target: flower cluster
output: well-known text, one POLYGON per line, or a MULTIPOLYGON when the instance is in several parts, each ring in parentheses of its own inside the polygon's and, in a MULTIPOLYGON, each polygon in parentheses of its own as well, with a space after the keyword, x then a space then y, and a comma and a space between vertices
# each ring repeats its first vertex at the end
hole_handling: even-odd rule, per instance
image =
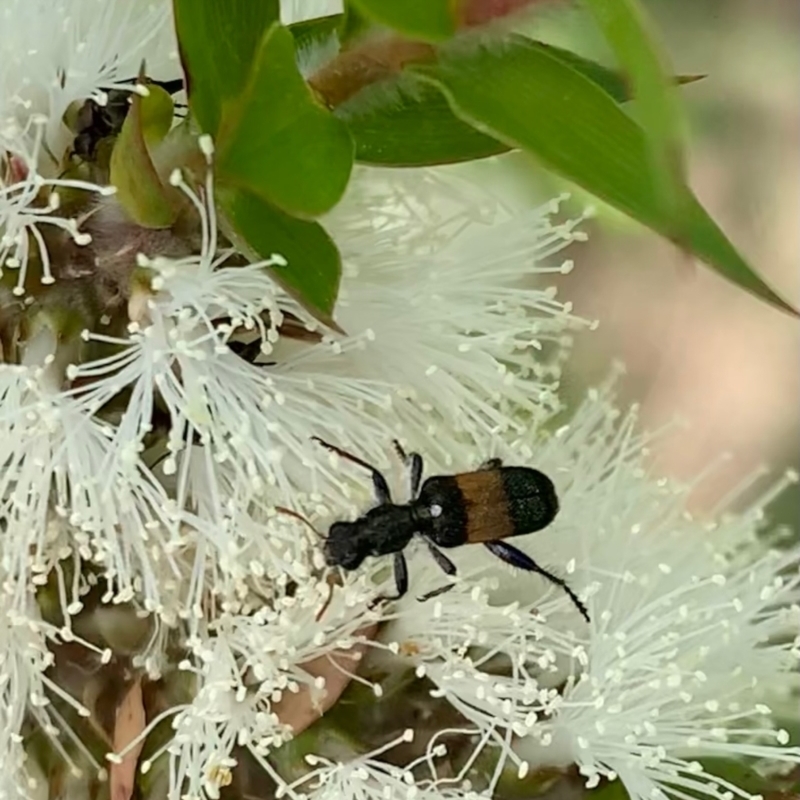
POLYGON ((288 265, 280 251, 253 264, 224 237, 215 202, 213 141, 198 136, 204 176, 175 171, 168 180, 185 205, 180 227, 148 232, 128 219, 99 171, 76 172, 70 114, 88 101, 102 107, 111 92, 130 91, 142 60, 153 77, 179 76, 170 5, 166 0, 61 0, 54 4, 9 1, 0 17, 16 34, 0 43, 0 610, 5 622, 0 654, 2 798, 40 797, 69 778, 72 794, 90 793, 95 776, 109 777, 115 797, 129 795, 128 763, 146 742, 135 777, 143 796, 217 798, 226 786, 256 797, 246 778, 287 797, 489 797, 503 784, 575 765, 588 786, 619 778, 632 798, 749 795, 705 770, 703 755, 758 759, 767 770, 800 760, 771 715, 795 688, 800 592, 797 551, 775 549, 760 531, 766 498, 710 527, 684 513, 688 489, 653 480, 645 468, 648 441, 637 432, 635 414, 619 416, 607 388, 593 394, 565 427, 555 430, 561 372, 574 332, 589 328, 549 286, 549 276, 573 268, 559 251, 582 238, 580 219, 565 219, 559 199, 533 209, 506 205, 459 168, 406 170, 357 169, 342 203, 324 220, 343 256, 343 277, 334 317, 340 331, 323 326, 272 278, 288 265), (370 505, 369 474, 317 444, 316 436, 386 471, 398 502, 408 501, 404 464, 391 460, 393 438, 422 455, 427 473, 468 471, 489 457, 535 466, 553 478, 562 506, 554 524, 518 546, 577 592, 590 612, 588 624, 562 589, 528 573, 512 573, 478 545, 453 552, 458 572, 451 587, 424 547, 409 547, 411 592, 393 603, 394 578, 382 559, 348 573, 324 563, 321 531, 333 521, 352 518, 370 505), (131 731, 95 698, 120 708, 126 687, 145 680, 146 725, 131 731), (420 700, 398 706, 391 693, 407 690, 420 700), (357 729, 345 732, 349 708, 357 729))
MULTIPOLYGON (((435 693, 447 699, 523 774, 533 767, 576 764, 589 786, 619 777, 632 797, 676 796, 687 790, 722 798, 728 790, 746 798, 747 793, 724 785, 701 768, 700 755, 760 758, 798 763, 800 748, 785 748, 787 733, 772 726, 770 708, 791 703, 800 651, 800 553, 772 548, 757 535, 763 507, 794 475, 757 500, 750 510, 712 525, 693 519, 684 511, 690 488, 651 480, 645 468, 646 443, 636 431, 635 412, 621 419, 606 394, 598 393, 588 400, 569 424, 538 449, 535 460, 555 476, 563 506, 545 541, 533 536, 519 544, 535 560, 560 567, 587 603, 592 620, 587 627, 563 592, 527 576, 500 575, 497 567, 468 551, 457 561, 463 582, 433 603, 400 602, 381 636, 383 643, 436 685, 435 693)), ((526 442, 508 450, 518 461, 533 457, 526 442)), ((442 579, 420 568, 422 592, 442 579)))

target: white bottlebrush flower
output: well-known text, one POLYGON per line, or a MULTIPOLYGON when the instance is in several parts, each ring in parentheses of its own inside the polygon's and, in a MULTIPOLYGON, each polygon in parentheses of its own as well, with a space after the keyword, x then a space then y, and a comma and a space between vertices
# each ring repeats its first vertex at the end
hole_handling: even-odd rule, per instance
MULTIPOLYGON (((170 797, 217 797, 231 779, 241 745, 282 785, 268 757, 290 736, 283 702, 306 692, 318 702, 325 687, 310 662, 351 674, 333 655, 363 640, 365 628, 382 615, 389 623, 374 650, 413 667, 436 685, 433 701, 453 704, 475 732, 474 753, 497 752, 489 790, 509 764, 521 776, 537 766, 577 764, 589 784, 618 776, 635 799, 693 791, 720 799, 727 788, 697 768, 695 758, 708 753, 798 762, 798 756, 770 726, 769 695, 789 690, 796 657, 797 556, 771 554, 752 536, 758 521, 746 514, 710 530, 683 515, 684 493, 649 480, 642 468, 643 442, 602 399, 591 401, 566 431, 537 443, 531 433, 561 409, 557 393, 566 343, 579 323, 541 282, 548 272, 566 272, 571 262, 549 263, 558 250, 582 237, 574 221, 553 223, 559 204, 517 214, 449 170, 358 170, 342 204, 324 220, 343 254, 344 274, 335 316, 345 335, 324 333, 269 277, 286 265, 281 255, 243 267, 218 245, 211 176, 199 192, 174 179, 198 212, 201 246, 183 259, 159 250, 141 253, 128 297, 129 327, 87 329, 84 362, 47 330, 25 335, 22 363, 0 371, 0 475, 5 602, 22 622, 6 637, 17 655, 31 645, 19 637, 36 634, 41 662, 11 666, 0 751, 22 786, 21 714, 57 685, 46 685, 44 628, 25 617, 30 587, 63 556, 92 560, 114 586, 105 600, 134 600, 158 616, 157 632, 133 665, 163 675, 172 636, 190 653, 181 665, 194 699, 169 710, 175 737, 150 759, 169 759, 170 797), (563 507, 554 525, 518 544, 580 591, 592 616, 587 626, 564 593, 529 575, 498 578, 497 562, 478 546, 454 554, 461 574, 454 590, 424 604, 415 598, 447 581, 424 552, 411 555, 412 592, 398 604, 370 608, 376 593, 394 589, 387 562, 374 562, 330 588, 313 529, 274 505, 303 512, 319 526, 367 507, 369 480, 310 441, 315 434, 384 467, 393 437, 424 453, 429 469, 467 470, 491 454, 540 468, 555 479, 563 507), (262 365, 247 362, 229 345, 244 333, 261 342, 262 365), (286 335, 281 325, 291 314, 320 341, 286 335), (101 412, 125 398, 115 417, 101 412)), ((0 255, 5 266, 18 269, 17 294, 23 294, 31 242, 41 255, 41 283, 53 282, 40 225, 57 225, 78 243, 89 242, 73 220, 58 217, 57 189, 99 190, 91 184, 44 179, 69 140, 61 116, 72 101, 96 100, 134 75, 150 49, 173 50, 169 2, 60 1, 47 17, 45 4, 8 3, 2 21, 20 20, 18 41, 1 45, 0 128, 5 184, 0 185, 0 255)), ((317 797, 467 797, 462 777, 439 779, 433 757, 447 752, 434 741, 424 759, 396 768, 386 750, 409 740, 405 733, 382 748, 340 763, 316 755, 309 775, 283 791, 317 797)), ((173 62, 147 61, 148 74, 169 78, 173 62)), ((91 221, 102 236, 107 205, 91 221)), ((33 710, 37 722, 51 732, 52 719, 33 710)))
POLYGON ((3 566, 8 579, 23 588, 41 563, 50 562, 53 544, 48 533, 52 515, 63 518, 90 538, 90 557, 106 569, 108 578, 121 593, 134 594, 134 582, 145 597, 158 597, 158 581, 150 565, 154 547, 164 553, 167 543, 155 544, 170 525, 165 493, 140 463, 124 464, 113 458, 112 429, 78 400, 62 391, 64 376, 63 352, 59 355, 55 330, 42 320, 38 330, 26 343, 22 364, 0 364, 0 460, 4 466, 0 480, 0 516, 3 522, 3 566))
MULTIPOLYGON (((128 386, 133 394, 118 426, 115 438, 129 461, 138 458, 141 441, 151 428, 157 390, 167 407, 171 424, 169 472, 175 472, 174 458, 177 453, 190 450, 195 432, 218 460, 226 461, 226 450, 240 443, 246 446, 247 432, 242 429, 267 392, 260 372, 236 357, 225 343, 237 326, 255 330, 267 345, 277 337, 275 329, 282 319, 276 298, 277 292, 264 269, 282 263, 280 257, 239 269, 223 266, 233 251, 218 253, 212 178, 210 173, 202 201, 185 183, 178 172, 172 179, 197 208, 201 229, 200 253, 181 259, 166 259, 157 254, 139 254, 139 266, 151 273, 150 286, 133 290, 128 305, 130 339, 116 339, 87 331, 84 338, 121 347, 120 352, 70 369, 71 379, 91 381, 91 402, 100 406, 128 386), (228 395, 238 387, 243 386, 240 397, 228 395)), ((244 470, 236 477, 258 481, 261 475, 252 457, 242 456, 251 468, 250 476, 244 470)))
POLYGON ((170 429, 164 471, 175 478, 177 508, 192 510, 209 495, 219 496, 223 471, 232 473, 227 483, 232 489, 258 492, 270 488, 273 503, 303 506, 303 498, 319 491, 320 475, 327 478, 328 500, 339 496, 341 481, 336 478, 320 448, 310 440, 313 433, 354 444, 359 439, 380 437, 381 429, 365 411, 368 405, 379 411, 387 393, 378 382, 348 380, 342 376, 277 370, 250 364, 227 345, 235 331, 249 331, 260 340, 263 354, 272 352, 286 310, 305 318, 304 312, 274 285, 268 270, 286 265, 281 255, 244 267, 226 265, 232 251, 218 251, 213 186, 210 174, 201 200, 176 174, 175 182, 195 204, 203 230, 200 253, 179 260, 141 254, 139 264, 152 275, 149 288, 134 290, 129 302, 130 336, 122 339, 86 331, 86 339, 119 348, 107 357, 74 366, 69 371, 70 378, 90 385, 82 397, 84 403, 98 408, 125 389, 130 389, 130 398, 116 430, 114 441, 121 460, 133 464, 139 457, 144 437, 151 432, 156 393, 167 409, 170 429))
POLYGON ((23 601, 8 581, 8 577, 3 571, 0 595, 0 757, 3 767, 0 783, 0 799, 11 800, 40 797, 34 773, 29 771, 23 747, 23 723, 26 718, 34 722, 66 765, 76 774, 80 771, 72 756, 76 747, 82 755, 99 767, 89 751, 81 742, 52 701, 57 698, 82 717, 89 717, 89 711, 78 700, 67 693, 51 675, 55 660, 52 647, 63 642, 77 642, 97 656, 98 663, 106 663, 111 656, 111 651, 103 651, 74 635, 68 622, 60 629, 42 619, 31 586, 22 589, 23 601))
POLYGON ((306 755, 306 762, 311 769, 297 781, 279 788, 277 797, 307 797, 316 800, 334 800, 357 797, 366 800, 382 800, 387 797, 412 800, 423 800, 443 797, 432 781, 429 786, 418 786, 412 771, 414 764, 398 768, 378 758, 401 744, 411 742, 414 737, 414 731, 408 728, 400 736, 368 754, 356 756, 346 762, 339 762, 313 755, 306 755))
MULTIPOLYGON (((520 431, 559 410, 556 390, 568 332, 583 325, 544 283, 547 273, 571 269, 571 261, 549 263, 552 256, 570 243, 583 238, 574 220, 555 224, 558 202, 527 212, 512 214, 487 193, 479 194, 457 172, 441 174, 433 170, 411 170, 400 175, 388 169, 358 172, 344 200, 327 221, 342 251, 345 270, 335 317, 348 336, 326 339, 322 346, 296 350, 283 362, 282 370, 291 375, 309 372, 366 380, 386 386, 391 432, 411 447, 422 446, 434 464, 448 465, 462 461, 479 440, 509 430, 520 431)), ((386 436, 373 457, 384 461, 388 450, 386 436)))
POLYGON ((283 24, 290 24, 310 19, 343 13, 343 0, 280 0, 280 14, 283 24))
MULTIPOLYGON (((459 225, 422 253, 426 232, 437 227, 432 218, 418 228, 411 217, 401 220, 409 244, 390 261, 387 247, 358 308, 385 334, 381 271, 390 301, 402 306, 415 293, 415 279, 442 261, 446 274, 432 300, 442 311, 468 309, 447 325, 445 345, 440 343, 434 304, 423 307, 403 352, 359 355, 368 333, 356 330, 338 344, 310 345, 281 337, 277 328, 288 311, 303 319, 302 311, 273 285, 265 268, 281 269, 281 258, 244 267, 227 265, 229 253, 218 250, 211 178, 198 195, 177 176, 172 182, 186 193, 198 212, 202 240, 199 252, 182 260, 144 253, 138 261, 151 280, 133 291, 128 308, 132 322, 126 339, 87 330, 89 343, 112 346, 108 356, 70 366, 65 372, 76 387, 64 397, 77 409, 90 414, 126 390, 126 405, 113 423, 104 423, 106 456, 96 481, 110 491, 111 465, 125 475, 138 468, 157 402, 169 413, 165 460, 158 466, 171 501, 164 501, 161 524, 175 523, 159 552, 170 557, 143 570, 154 578, 139 588, 138 596, 169 625, 181 624, 197 651, 197 696, 190 706, 176 709, 176 735, 169 747, 176 782, 212 794, 214 781, 226 781, 232 745, 245 730, 263 748, 276 747, 284 734, 281 722, 265 712, 274 693, 283 691, 288 669, 273 654, 293 652, 290 668, 343 646, 342 625, 362 624, 377 586, 359 577, 337 592, 319 621, 293 619, 292 633, 310 637, 313 647, 296 648, 282 637, 272 618, 289 580, 303 586, 321 566, 308 530, 268 507, 279 502, 319 519, 349 513, 351 485, 364 486, 363 476, 334 464, 310 436, 321 435, 370 458, 386 454, 402 406, 405 438, 422 442, 429 427, 425 414, 445 419, 458 381, 469 374, 468 352, 484 353, 485 384, 461 390, 476 425, 441 438, 442 453, 450 454, 491 431, 512 428, 506 408, 493 413, 489 407, 513 370, 533 392, 535 379, 524 374, 516 347, 533 343, 524 331, 526 315, 542 340, 557 346, 560 332, 575 324, 548 292, 514 284, 550 268, 508 264, 473 295, 451 280, 449 270, 458 259, 458 227, 489 226, 493 218, 471 213, 472 203, 455 192, 451 180, 439 183, 423 174, 425 195, 447 194, 442 206, 459 225), (248 363, 228 346, 235 330, 250 330, 262 343, 262 352, 278 362, 269 368, 248 363), (247 692, 239 699, 236 668, 255 665, 262 656, 279 670, 273 676, 262 663, 260 682, 271 686, 269 698, 247 692), (507 341, 501 330, 504 311, 517 320, 507 341), (216 597, 223 616, 209 620, 208 596, 216 597), (436 375, 431 359, 450 357, 461 352, 436 375), (382 360, 395 357, 402 374, 393 376, 382 360), (407 281, 401 277, 403 263, 413 272, 407 281), (403 356, 414 361, 404 370, 403 356)), ((546 254, 575 238, 570 228, 549 229, 542 214, 519 219, 504 235, 525 230, 530 250, 544 237, 546 254)), ((374 228, 376 246, 400 236, 396 220, 374 228)), ((540 378, 554 386, 559 358, 555 356, 540 378)), ((400 190, 406 203, 418 203, 408 185, 400 190)), ((345 276, 355 296, 361 278, 345 276)), ((520 400, 526 412, 533 413, 537 403, 520 400)), ((403 320, 386 320, 400 334, 403 320)), ((46 497, 47 478, 41 478, 40 496, 46 497)), ((155 653, 147 653, 144 662, 159 663, 155 653)), ((484 262, 474 262, 475 281, 484 262)), ((317 592, 314 614, 324 598, 317 592)))
MULTIPOLYGON (((0 171, 0 275, 5 270, 17 271, 17 278, 13 293, 19 296, 24 295, 32 239, 38 252, 41 271, 40 282, 46 285, 54 282, 48 249, 39 226, 46 225, 61 229, 78 245, 88 245, 92 236, 79 230, 77 220, 59 214, 60 200, 59 190, 80 190, 108 196, 114 193, 113 187, 101 187, 85 181, 63 178, 44 178, 37 171, 47 117, 35 115, 30 118, 27 127, 31 132, 30 141, 21 143, 15 152, 7 157, 6 179, 0 171)), ((2 156, 2 140, 0 140, 0 156, 2 156)), ((0 157, 0 170, 4 167, 0 157)))
MULTIPOLYGON (((342 652, 364 643, 364 629, 370 625, 374 616, 365 603, 369 595, 363 590, 338 591, 331 597, 327 583, 306 582, 292 597, 280 597, 272 607, 263 605, 246 613, 222 613, 201 626, 200 630, 187 642, 193 654, 180 665, 186 673, 192 675, 197 687, 191 704, 174 707, 160 717, 173 715, 174 738, 142 765, 147 772, 158 757, 170 758, 170 796, 201 797, 201 790, 212 799, 229 780, 230 770, 237 764, 232 754, 235 746, 246 747, 254 757, 277 781, 282 780, 264 758, 293 735, 288 723, 277 715, 280 704, 301 693, 307 693, 312 705, 323 703, 327 684, 323 674, 315 674, 310 665, 320 661, 336 671, 354 672, 358 660, 343 666, 342 652)), ((118 760, 122 753, 110 757, 118 760)))
POLYGON ((106 91, 118 87, 131 88, 126 83, 137 75, 143 59, 147 61, 148 73, 156 77, 177 77, 179 73, 171 14, 171 4, 165 0, 23 0, 7 0, 0 11, 0 28, 14 33, 1 39, 0 47, 0 147, 15 150, 15 142, 24 143, 28 120, 33 113, 47 117, 47 145, 57 162, 69 140, 62 119, 70 103, 92 99, 104 104, 106 91))
MULTIPOLYGON (((111 489, 116 475, 137 470, 144 438, 150 432, 157 393, 170 415, 169 457, 161 465, 173 490, 172 502, 161 510, 175 526, 181 518, 219 542, 220 557, 230 559, 231 508, 238 508, 244 484, 255 494, 267 486, 270 500, 332 514, 343 514, 342 498, 349 493, 350 476, 340 477, 322 450, 310 442, 312 432, 373 457, 384 452, 388 440, 403 424, 418 441, 429 427, 425 415, 442 416, 435 404, 458 394, 457 381, 470 375, 469 351, 487 352, 473 381, 486 384, 486 396, 473 403, 466 392, 465 427, 505 427, 506 416, 489 408, 497 386, 511 387, 518 346, 536 346, 570 324, 562 310, 541 290, 526 291, 523 302, 506 304, 513 272, 504 271, 499 289, 459 320, 449 323, 441 344, 433 304, 446 301, 450 270, 458 255, 447 258, 440 293, 408 321, 415 331, 405 350, 416 362, 392 375, 383 361, 394 354, 381 346, 404 333, 401 319, 380 327, 386 306, 381 282, 387 283, 389 304, 415 304, 413 282, 430 268, 430 251, 410 281, 397 280, 408 253, 421 254, 426 236, 442 250, 446 240, 476 219, 473 199, 465 203, 453 186, 420 173, 424 199, 416 197, 408 180, 397 192, 382 178, 377 193, 367 189, 333 225, 359 250, 365 216, 384 208, 383 222, 371 223, 373 244, 386 253, 394 240, 407 242, 357 302, 364 315, 348 317, 354 334, 342 340, 293 352, 276 338, 284 309, 303 313, 273 286, 261 264, 229 269, 217 247, 211 183, 202 199, 193 197, 205 229, 200 254, 183 260, 169 260, 157 252, 143 254, 142 263, 155 274, 152 292, 133 293, 131 335, 123 340, 90 330, 86 337, 122 351, 68 369, 68 378, 79 386, 64 406, 89 415, 125 390, 130 392, 127 408, 117 424, 97 423, 105 439, 94 500, 111 489), (277 344, 284 349, 276 369, 270 371, 247 364, 226 347, 227 337, 236 325, 253 329, 262 339, 264 353, 277 344), (503 317, 539 309, 551 320, 522 319, 507 349, 498 327, 503 317), (435 199, 439 191, 450 220, 429 218, 417 225, 418 207, 435 199), (382 343, 361 360, 352 356, 378 330, 382 343), (229 318, 228 326, 211 324, 219 313, 229 318)), ((72 220, 46 214, 54 208, 28 208, 46 182, 37 171, 43 146, 55 147, 52 136, 68 103, 89 96, 100 102, 102 90, 117 87, 129 63, 140 58, 169 26, 169 3, 125 4, 108 1, 94 8, 88 0, 64 1, 43 20, 44 6, 31 7, 19 25, 19 40, 35 59, 28 79, 16 81, 23 89, 3 94, 6 146, 26 154, 24 179, 5 190, 6 210, 2 224, 7 265, 19 269, 17 292, 25 284, 29 238, 36 242, 42 257, 42 283, 52 282, 47 250, 37 225, 49 221, 67 230, 78 243, 89 242, 72 220)), ((539 380, 523 379, 514 396, 521 401, 528 394, 544 399, 539 380)), ((11 48, 3 78, 12 85, 20 51, 11 48)), ((50 471, 35 476, 40 498, 46 498, 50 471)), ((4 12, 9 22, 23 14, 22 4, 12 3, 4 12)), ((69 509, 76 524, 84 525, 88 509, 69 509)), ((172 530, 171 549, 185 550, 185 539, 172 530)), ((40 400, 22 397, 20 419, 40 400)), ((138 520, 144 528, 159 526, 158 514, 138 520)), ((191 563, 193 576, 206 559, 199 551, 191 563)), ((352 273, 365 260, 357 251, 350 260, 352 273)), ((147 591, 146 602, 159 604, 157 593, 147 591)), ((544 230, 538 227, 527 239, 531 245, 544 230)), ((361 277, 344 278, 357 290, 361 277)), ((103 208, 93 223, 99 234, 103 208)), ((202 583, 186 596, 196 597, 202 583)), ((462 305, 466 296, 450 298, 462 305)))
MULTIPOLYGON (((276 796, 314 800, 338 800, 342 798, 358 798, 362 800, 384 800, 388 798, 404 800, 489 800, 492 795, 471 790, 465 776, 469 768, 469 763, 454 776, 442 779, 437 777, 437 761, 447 754, 447 747, 434 739, 429 744, 424 754, 401 767, 386 758, 394 749, 412 743, 415 738, 415 729, 407 728, 400 734, 379 747, 367 752, 352 752, 349 759, 334 759, 310 754, 306 755, 307 772, 291 783, 279 786, 276 796)), ((340 744, 343 750, 353 749, 354 742, 346 740, 340 744)))
POLYGON ((688 490, 651 479, 644 467, 647 440, 635 432, 635 413, 622 421, 605 396, 595 395, 579 411, 570 425, 532 450, 530 441, 510 444, 507 461, 535 465, 554 477, 562 507, 553 525, 516 543, 542 565, 562 575, 587 602, 592 621, 587 625, 561 590, 529 574, 498 575, 490 555, 476 546, 455 554, 464 581, 476 582, 471 590, 463 584, 432 602, 418 603, 412 597, 446 582, 429 565, 412 563, 412 595, 387 614, 386 644, 437 684, 436 694, 450 701, 524 772, 531 766, 561 766, 576 763, 590 786, 603 777, 621 779, 632 798, 684 797, 686 789, 719 799, 729 790, 745 798, 749 795, 703 772, 696 759, 704 755, 758 758, 768 764, 800 762, 800 749, 786 747, 786 733, 774 730, 768 704, 773 697, 786 703, 800 656, 800 553, 773 551, 756 536, 768 494, 746 512, 711 526, 692 519, 684 510, 688 490))
MULTIPOLYGON (((220 483, 266 493, 273 503, 342 515, 349 484, 360 478, 332 466, 327 453, 310 439, 314 434, 373 459, 384 459, 393 434, 412 442, 425 440, 438 420, 448 419, 451 436, 437 442, 440 461, 452 460, 457 447, 467 446, 482 434, 515 426, 507 408, 513 401, 530 417, 553 413, 563 332, 577 324, 548 291, 525 284, 552 269, 535 261, 577 238, 573 225, 549 226, 545 211, 509 220, 500 234, 513 243, 513 258, 495 259, 491 276, 483 276, 490 249, 436 233, 436 244, 421 244, 442 220, 419 219, 402 212, 420 201, 409 182, 393 188, 387 175, 376 181, 383 191, 357 192, 339 217, 346 262, 354 268, 344 279, 341 317, 349 332, 311 345, 278 334, 287 311, 313 329, 315 323, 271 282, 268 270, 285 266, 280 256, 245 267, 226 265, 230 253, 218 251, 211 177, 200 198, 177 176, 176 182, 193 202, 201 220, 202 244, 199 254, 181 259, 142 255, 139 263, 153 275, 148 289, 135 290, 128 306, 133 323, 127 340, 89 332, 87 338, 119 347, 113 355, 73 367, 69 377, 90 384, 85 401, 99 407, 127 387, 132 392, 114 437, 123 459, 138 459, 142 440, 150 432, 156 391, 168 411, 171 430, 164 470, 175 475, 177 508, 193 510, 207 496, 220 496, 220 483), (248 331, 261 342, 262 353, 278 362, 265 368, 239 358, 227 344, 234 331, 248 331), (382 207, 390 216, 367 232, 358 229, 357 215, 376 215, 382 207), (538 371, 533 352, 543 344, 554 351, 538 371), (372 238, 376 257, 373 264, 364 264, 364 239, 372 238), (465 280, 454 280, 460 265, 465 280)), ((438 182, 423 172, 418 183, 426 196, 445 195, 441 210, 462 229, 471 227, 474 203, 459 197, 451 180, 438 182)))

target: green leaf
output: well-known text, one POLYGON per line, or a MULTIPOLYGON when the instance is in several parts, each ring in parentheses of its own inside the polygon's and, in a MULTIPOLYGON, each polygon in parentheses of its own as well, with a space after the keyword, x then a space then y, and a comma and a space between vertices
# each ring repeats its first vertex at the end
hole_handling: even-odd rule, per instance
POLYGON ((314 217, 330 209, 341 198, 349 178, 353 161, 353 143, 346 125, 318 103, 297 69, 292 34, 277 23, 268 31, 256 53, 248 86, 219 130, 217 168, 220 178, 249 190, 268 202, 295 216, 314 217))
POLYGON ((244 87, 250 74, 252 60, 265 32, 279 17, 279 0, 173 0, 175 24, 191 111, 204 132, 216 135, 223 113, 223 106, 238 96, 244 87))
MULTIPOLYGON (((746 792, 753 794, 758 794, 768 790, 767 779, 746 763, 735 759, 716 756, 701 756, 695 760, 702 765, 704 771, 710 775, 718 777, 735 785, 746 792)), ((700 792, 687 789, 687 793, 703 800, 708 796, 706 792, 700 792)))
POLYGON ((585 794, 586 800, 629 800, 629 795, 623 783, 620 779, 603 784, 599 787, 590 791, 585 794))
POLYGON ((346 121, 355 142, 357 160, 365 163, 404 167, 461 162, 485 157, 508 151, 507 145, 478 131, 460 119, 453 113, 447 100, 437 88, 423 84, 406 88, 401 84, 381 92, 373 101, 349 103, 338 108, 337 116, 346 121))
POLYGON ((455 3, 451 0, 353 0, 353 4, 366 16, 378 23, 390 27, 407 36, 424 41, 441 41, 450 37, 456 32, 457 20, 455 9, 455 3))
POLYGON ((367 20, 351 5, 346 5, 344 12, 310 19, 288 25, 298 51, 317 43, 326 41, 335 34, 342 46, 362 34, 369 28, 371 23, 367 20))
POLYGON ((788 747, 800 747, 800 720, 796 716, 788 717, 779 716, 776 721, 776 727, 786 730, 789 735, 788 747))
MULTIPOLYGON (((716 756, 702 756, 695 759, 707 774, 734 785, 747 794, 775 797, 782 797, 782 779, 778 777, 765 777, 748 764, 736 759, 716 756)), ((621 780, 618 779, 588 793, 587 797, 591 800, 629 800, 630 796, 621 780)), ((682 795, 704 800, 711 794, 699 788, 693 789, 682 782, 679 788, 682 795)), ((669 783, 666 778, 662 787, 669 793, 669 783)), ((704 783, 709 779, 698 776, 699 782, 704 783)), ((790 800, 795 795, 787 794, 785 800, 790 800)), ((722 787, 723 791, 728 787, 722 787)))
MULTIPOLYGON (((602 88, 619 103, 630 101, 633 97, 629 81, 622 73, 562 48, 536 40, 530 40, 532 45, 539 48, 561 62, 577 71, 602 88)), ((678 75, 671 79, 674 84, 683 85, 701 80, 704 76, 698 75, 678 75)))
POLYGON ((174 114, 174 103, 170 94, 163 88, 155 84, 147 84, 148 95, 144 98, 140 108, 141 112, 141 127, 146 146, 152 147, 164 139, 172 126, 174 114))
POLYGON ((590 9, 628 77, 633 94, 638 102, 639 119, 646 134, 652 162, 653 177, 657 184, 657 194, 667 210, 678 211, 677 204, 683 200, 684 159, 681 142, 681 114, 677 93, 662 64, 664 60, 658 51, 643 10, 637 0, 584 0, 585 5, 590 9))
MULTIPOLYGON (((428 84, 413 80, 412 76, 406 74, 398 78, 366 89, 350 101, 338 107, 334 113, 348 123, 356 148, 356 160, 365 163, 402 167, 454 163, 487 157, 509 151, 509 146, 476 130, 453 113, 447 100, 439 90, 428 84)), ((537 47, 586 76, 620 103, 630 99, 631 95, 625 79, 620 73, 566 50, 539 42, 532 42, 532 46, 537 47)), ((680 83, 697 80, 697 76, 682 76, 675 79, 680 83)))
POLYGON ((369 28, 371 24, 352 4, 346 3, 343 16, 338 31, 340 41, 345 45, 364 34, 369 28))
POLYGON ((153 121, 158 119, 160 102, 158 93, 152 92, 145 98, 133 92, 130 108, 113 148, 110 160, 110 183, 117 188, 116 197, 124 209, 137 224, 149 228, 169 228, 178 215, 169 200, 170 191, 161 182, 146 145, 143 127, 145 118, 151 121, 151 134, 154 130, 153 121), (144 108, 153 106, 149 111, 144 108))
POLYGON ((770 289, 741 257, 685 185, 681 185, 682 198, 677 215, 666 210, 660 200, 647 143, 641 128, 597 85, 530 41, 517 37, 502 48, 491 49, 481 46, 472 50, 443 53, 437 64, 415 66, 412 70, 443 90, 456 114, 482 132, 536 155, 545 165, 707 261, 714 269, 731 281, 784 310, 795 311, 770 289))
POLYGON ((241 251, 255 260, 268 258, 277 253, 285 258, 287 266, 273 268, 270 273, 279 284, 322 322, 334 328, 331 316, 338 291, 341 275, 341 260, 337 248, 322 226, 317 223, 293 218, 249 192, 230 188, 218 187, 217 200, 223 213, 222 222, 226 234, 241 251))

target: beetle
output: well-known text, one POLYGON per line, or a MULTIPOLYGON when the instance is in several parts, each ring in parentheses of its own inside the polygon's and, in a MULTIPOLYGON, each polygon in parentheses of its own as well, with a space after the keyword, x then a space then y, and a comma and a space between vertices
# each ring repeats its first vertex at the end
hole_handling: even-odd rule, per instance
MULTIPOLYGON (((121 130, 130 108, 131 92, 123 89, 108 90, 106 103, 102 105, 93 99, 86 100, 77 111, 73 125, 75 134, 72 146, 72 154, 82 161, 92 162, 95 158, 101 140, 117 136, 121 130)), ((185 86, 182 79, 163 81, 148 79, 146 81, 160 87, 172 95, 177 93, 185 86)), ((137 79, 130 79, 128 83, 134 84, 137 79)))
MULTIPOLYGON (((377 504, 354 522, 340 521, 332 524, 324 544, 324 556, 327 564, 349 570, 357 569, 367 556, 393 555, 397 595, 386 600, 399 600, 408 590, 408 570, 404 550, 416 535, 420 536, 440 568, 448 575, 456 575, 456 566, 441 550, 472 543, 481 543, 494 555, 512 566, 538 574, 563 589, 584 618, 590 621, 586 606, 564 580, 542 567, 526 554, 506 541, 510 537, 531 533, 547 527, 559 511, 559 502, 553 482, 543 473, 530 467, 506 466, 497 458, 488 460, 473 472, 432 476, 422 482, 423 460, 417 452, 407 454, 397 440, 393 442, 396 452, 409 470, 411 500, 404 504, 394 504, 386 479, 380 471, 365 461, 317 437, 311 437, 320 445, 369 471, 377 504)), ((451 583, 420 598, 426 600, 453 587, 451 583)))

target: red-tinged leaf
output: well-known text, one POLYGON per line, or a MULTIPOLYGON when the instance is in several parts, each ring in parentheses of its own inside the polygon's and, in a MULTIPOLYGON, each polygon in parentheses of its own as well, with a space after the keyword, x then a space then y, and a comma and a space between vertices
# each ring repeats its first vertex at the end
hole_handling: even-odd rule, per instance
MULTIPOLYGON (((113 739, 114 753, 120 753, 139 737, 146 727, 146 719, 142 693, 141 678, 137 678, 132 684, 116 711, 113 739)), ((126 752, 119 763, 111 761, 109 773, 110 800, 130 800, 134 791, 138 759, 145 742, 141 739, 126 752)))

